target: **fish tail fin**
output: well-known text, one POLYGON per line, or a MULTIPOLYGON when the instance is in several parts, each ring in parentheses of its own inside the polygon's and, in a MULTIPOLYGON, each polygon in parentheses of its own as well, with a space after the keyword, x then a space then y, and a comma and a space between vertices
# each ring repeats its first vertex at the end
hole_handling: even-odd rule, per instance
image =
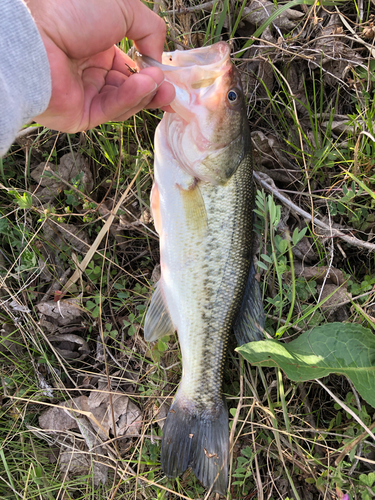
POLYGON ((161 453, 161 462, 164 473, 171 478, 175 478, 184 472, 191 465, 196 476, 206 489, 213 487, 211 491, 225 495, 227 490, 228 478, 229 434, 228 412, 224 399, 214 414, 208 414, 208 412, 198 413, 191 402, 187 401, 177 393, 176 398, 169 412, 163 430, 163 437, 161 453))

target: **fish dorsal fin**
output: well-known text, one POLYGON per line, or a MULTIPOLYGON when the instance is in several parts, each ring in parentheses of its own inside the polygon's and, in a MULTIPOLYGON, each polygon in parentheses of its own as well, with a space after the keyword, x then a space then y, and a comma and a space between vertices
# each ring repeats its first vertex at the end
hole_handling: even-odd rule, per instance
POLYGON ((263 332, 264 328, 265 319, 261 293, 259 284, 255 278, 255 270, 254 265, 252 262, 241 307, 236 321, 234 327, 234 331, 238 344, 242 345, 249 342, 263 340, 264 336, 263 332))
POLYGON ((155 341, 163 337, 163 336, 172 335, 175 331, 170 315, 164 300, 161 281, 159 281, 152 296, 150 305, 146 315, 144 329, 145 341, 155 341))

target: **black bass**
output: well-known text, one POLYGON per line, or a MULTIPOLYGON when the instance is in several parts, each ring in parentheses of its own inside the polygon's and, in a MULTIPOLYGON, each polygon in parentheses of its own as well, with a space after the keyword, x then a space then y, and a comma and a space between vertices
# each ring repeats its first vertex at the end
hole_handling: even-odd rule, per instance
POLYGON ((229 336, 234 331, 240 344, 263 339, 264 318, 259 289, 252 264, 253 185, 250 134, 239 73, 230 60, 230 48, 224 41, 209 47, 163 54, 163 65, 140 55, 137 60, 138 66, 156 65, 164 71, 165 79, 175 85, 176 97, 171 106, 176 113, 165 113, 155 135, 155 181, 151 196, 151 206, 156 228, 160 236, 161 274, 145 320, 145 339, 151 342, 177 331, 181 347, 183 367, 182 379, 164 426, 161 456, 162 468, 166 475, 173 478, 181 474, 190 466, 204 486, 222 494, 226 493, 228 476, 229 436, 228 413, 222 394, 222 381, 229 336))

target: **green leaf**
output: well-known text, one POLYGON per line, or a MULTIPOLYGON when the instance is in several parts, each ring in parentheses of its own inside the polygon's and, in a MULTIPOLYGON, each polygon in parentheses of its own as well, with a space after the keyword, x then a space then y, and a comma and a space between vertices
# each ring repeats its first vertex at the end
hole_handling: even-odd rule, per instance
POLYGON ((351 177, 356 183, 374 199, 375 199, 375 194, 372 189, 371 189, 359 179, 352 174, 351 172, 347 171, 344 172, 351 177))
POLYGON ((136 329, 134 325, 131 325, 128 330, 128 332, 129 336, 133 336, 136 332, 136 329))
POLYGON ((288 244, 287 240, 283 239, 282 239, 280 235, 276 235, 275 238, 275 243, 277 248, 281 254, 285 253, 288 248, 288 244))
POLYGON ((24 192, 21 196, 17 191, 13 190, 10 190, 9 193, 13 195, 17 203, 21 209, 31 209, 33 205, 32 204, 32 196, 28 193, 24 192))
POLYGON ((252 458, 254 457, 254 453, 250 446, 247 446, 241 450, 241 452, 244 456, 248 458, 252 458))
POLYGON ((303 228, 300 232, 297 226, 293 233, 292 237, 293 245, 296 245, 305 235, 307 231, 307 227, 303 228))
POLYGON ((261 254, 261 258, 265 261, 271 264, 273 263, 273 262, 272 258, 265 254, 261 254))
POLYGON ((249 471, 245 468, 242 468, 240 467, 236 469, 236 473, 239 474, 244 474, 248 472, 249 471))
POLYGON ((362 474, 359 476, 359 480, 366 485, 371 488, 372 486, 375 482, 375 473, 371 472, 367 475, 366 474, 362 474))
POLYGON ((267 271, 268 269, 267 265, 262 262, 258 260, 257 265, 258 267, 267 271))
POLYGON ((332 373, 338 373, 349 377, 360 394, 371 406, 375 407, 375 335, 369 330, 357 324, 330 323, 313 329, 300 335, 297 339, 287 344, 274 340, 268 340, 249 343, 236 349, 252 364, 267 367, 280 367, 292 381, 300 382, 324 377, 332 373))
POLYGON ((91 313, 93 318, 95 318, 99 317, 100 313, 100 308, 97 306, 93 309, 92 313, 91 313))
POLYGON ((0 218, 0 234, 6 233, 5 232, 8 228, 8 222, 6 218, 0 218))
POLYGON ((76 207, 79 203, 76 196, 72 193, 68 193, 64 191, 67 195, 66 199, 66 203, 69 205, 71 205, 74 207, 76 207))
POLYGON ((158 343, 158 350, 161 352, 166 352, 164 351, 168 350, 168 345, 166 344, 161 340, 159 340, 158 343))

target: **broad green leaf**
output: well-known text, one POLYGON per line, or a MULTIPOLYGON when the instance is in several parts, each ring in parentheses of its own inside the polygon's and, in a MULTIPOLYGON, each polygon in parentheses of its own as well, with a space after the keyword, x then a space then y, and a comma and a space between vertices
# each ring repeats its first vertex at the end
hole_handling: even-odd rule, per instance
POLYGON ((280 367, 291 380, 298 382, 324 377, 332 373, 337 373, 345 375, 350 378, 359 393, 371 406, 375 407, 375 335, 369 330, 357 324, 335 323, 329 323, 315 328, 302 334, 295 340, 287 344, 276 340, 268 340, 249 343, 237 349, 250 364, 266 367, 280 367))

